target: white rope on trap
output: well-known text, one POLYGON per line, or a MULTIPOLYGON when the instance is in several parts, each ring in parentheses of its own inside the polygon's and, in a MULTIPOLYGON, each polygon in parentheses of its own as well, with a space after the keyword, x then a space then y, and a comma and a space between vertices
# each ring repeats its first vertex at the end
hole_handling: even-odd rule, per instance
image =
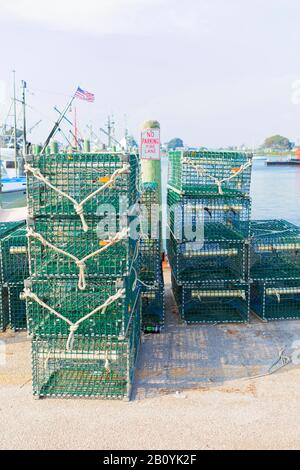
POLYGON ((227 298, 241 298, 246 301, 246 292, 242 290, 235 290, 237 291, 231 290, 199 290, 192 292, 192 298, 197 298, 201 301, 202 298, 214 298, 218 297, 227 298))
POLYGON ((128 228, 124 228, 122 231, 117 233, 114 237, 109 240, 107 244, 94 252, 93 252, 81 259, 78 258, 74 255, 54 245, 48 241, 40 234, 36 232, 31 228, 28 228, 27 233, 28 238, 34 238, 40 241, 42 245, 50 248, 54 251, 67 257, 71 258, 75 263, 79 270, 79 277, 78 286, 80 290, 85 290, 86 288, 85 269, 86 271, 86 261, 102 253, 103 251, 127 238, 128 234, 128 228))
POLYGON ((39 169, 35 168, 28 163, 26 163, 24 167, 26 173, 30 172, 35 178, 42 182, 62 196, 68 199, 73 203, 75 211, 80 218, 84 231, 87 232, 89 228, 86 222, 84 214, 84 204, 101 192, 113 184, 117 177, 125 173, 130 169, 130 165, 125 165, 121 168, 117 169, 112 175, 108 181, 96 190, 90 194, 80 202, 77 202, 73 197, 61 190, 55 186, 50 182, 48 177, 46 177, 41 173, 39 169))
MULTIPOLYGON (((66 346, 68 352, 72 351, 74 344, 74 337, 81 323, 82 323, 94 315, 99 312, 105 313, 106 308, 113 303, 126 294, 126 289, 124 288, 119 289, 115 294, 111 296, 102 304, 74 323, 64 316, 48 305, 29 289, 25 287, 23 297, 25 299, 30 299, 35 301, 42 307, 57 317, 66 322, 69 326, 69 334, 66 346)), ((41 235, 33 232, 30 228, 30 236, 33 236, 37 238, 41 241, 43 240, 57 251, 74 259, 77 258, 47 242, 41 235)), ((139 241, 138 241, 131 265, 130 274, 132 270, 136 273, 136 278, 133 284, 132 291, 134 291, 138 280, 136 271, 133 265, 137 258, 139 241)), ((116 235, 123 237, 118 240, 120 241, 127 236, 129 229, 125 229, 116 235)), ((109 371, 110 369, 110 364, 108 358, 108 352, 105 358, 105 369, 109 371)), ((85 258, 86 259, 93 256, 112 245, 111 244, 106 246, 85 258)))
POLYGON ((217 185, 219 194, 221 195, 225 194, 223 192, 222 185, 223 183, 232 179, 236 177, 243 172, 252 165, 252 164, 251 160, 250 160, 240 167, 238 171, 237 171, 232 175, 228 177, 221 180, 220 180, 212 175, 200 165, 196 164, 190 159, 186 157, 183 157, 183 163, 185 163, 189 165, 194 168, 198 175, 201 176, 205 175, 212 180, 213 180, 216 185, 217 185))
POLYGON ((51 313, 65 322, 69 325, 69 331, 70 331, 66 345, 67 351, 72 351, 74 344, 74 336, 78 329, 81 323, 82 323, 100 311, 105 312, 106 308, 120 298, 125 294, 125 289, 119 289, 116 294, 111 296, 102 304, 74 323, 41 300, 41 299, 28 288, 24 288, 24 298, 33 300, 38 303, 42 307, 47 310, 51 313))
POLYGON ((281 301, 281 297, 282 295, 295 294, 299 294, 300 292, 300 287, 287 287, 279 288, 273 287, 271 288, 267 288, 266 291, 266 295, 271 296, 276 296, 278 303, 282 302, 281 301))

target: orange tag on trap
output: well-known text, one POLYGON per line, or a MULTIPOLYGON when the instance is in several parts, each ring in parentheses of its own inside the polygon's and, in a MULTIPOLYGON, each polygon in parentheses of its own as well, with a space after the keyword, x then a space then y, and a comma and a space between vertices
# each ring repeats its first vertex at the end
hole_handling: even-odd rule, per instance
POLYGON ((99 245, 102 246, 107 246, 109 243, 109 241, 103 240, 99 242, 99 245))
POLYGON ((232 171, 234 173, 236 173, 240 171, 240 167, 238 168, 232 168, 231 172, 232 171))
POLYGON ((106 176, 107 177, 102 177, 97 180, 102 183, 107 183, 110 179, 110 177, 106 176))

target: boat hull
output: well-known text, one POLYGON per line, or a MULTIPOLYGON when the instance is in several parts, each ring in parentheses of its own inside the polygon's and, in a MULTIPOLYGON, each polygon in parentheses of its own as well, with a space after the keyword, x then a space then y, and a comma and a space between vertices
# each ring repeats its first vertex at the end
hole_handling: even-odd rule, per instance
POLYGON ((8 209, 18 208, 22 207, 26 207, 26 191, 22 190, 22 191, 18 190, 16 191, 2 192, 0 195, 0 208, 5 210, 8 209))
POLYGON ((267 160, 266 163, 269 166, 281 166, 285 165, 294 166, 300 166, 300 160, 294 159, 290 159, 292 160, 267 160))
POLYGON ((10 209, 20 207, 26 207, 26 188, 27 186, 25 177, 18 177, 16 178, 5 178, 1 179, 0 205, 1 209, 10 209))

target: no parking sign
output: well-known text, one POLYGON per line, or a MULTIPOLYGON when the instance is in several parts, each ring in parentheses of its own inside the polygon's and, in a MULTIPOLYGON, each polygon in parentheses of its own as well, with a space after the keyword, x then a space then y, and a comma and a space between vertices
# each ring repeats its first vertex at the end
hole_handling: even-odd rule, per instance
POLYGON ((142 131, 141 140, 141 159, 148 160, 160 160, 160 128, 149 128, 142 131))

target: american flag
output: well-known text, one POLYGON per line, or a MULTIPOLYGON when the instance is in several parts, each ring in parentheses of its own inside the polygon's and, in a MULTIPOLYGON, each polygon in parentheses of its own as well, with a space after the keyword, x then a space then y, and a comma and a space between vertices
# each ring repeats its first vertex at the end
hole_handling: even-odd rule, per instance
POLYGON ((79 87, 78 86, 77 92, 76 90, 75 96, 80 99, 90 102, 94 102, 95 100, 95 95, 84 90, 79 87))

